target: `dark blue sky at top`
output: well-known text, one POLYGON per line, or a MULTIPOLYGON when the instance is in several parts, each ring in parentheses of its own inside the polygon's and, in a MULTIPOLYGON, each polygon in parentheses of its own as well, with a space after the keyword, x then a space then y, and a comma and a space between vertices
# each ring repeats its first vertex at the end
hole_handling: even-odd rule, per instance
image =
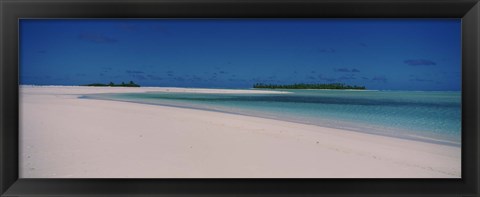
POLYGON ((342 83, 365 86, 369 89, 396 90, 461 90, 461 21, 457 19, 266 19, 192 19, 82 20, 53 20, 21 19, 20 24, 20 83, 42 85, 78 85, 98 82, 103 83, 112 82, 116 83, 132 81, 144 86, 235 88, 249 88, 255 83, 291 84, 296 83, 342 83))

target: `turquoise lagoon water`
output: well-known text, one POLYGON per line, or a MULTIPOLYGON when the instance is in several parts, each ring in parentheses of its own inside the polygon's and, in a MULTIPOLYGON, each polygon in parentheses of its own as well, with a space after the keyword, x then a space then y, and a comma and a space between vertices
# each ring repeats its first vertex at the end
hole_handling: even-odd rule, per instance
POLYGON ((338 90, 283 90, 291 93, 285 94, 232 94, 151 92, 143 93, 121 93, 88 95, 83 98, 103 99, 161 105, 190 108, 254 116, 329 127, 416 140, 459 146, 461 142, 461 92, 384 91, 360 91, 338 90))

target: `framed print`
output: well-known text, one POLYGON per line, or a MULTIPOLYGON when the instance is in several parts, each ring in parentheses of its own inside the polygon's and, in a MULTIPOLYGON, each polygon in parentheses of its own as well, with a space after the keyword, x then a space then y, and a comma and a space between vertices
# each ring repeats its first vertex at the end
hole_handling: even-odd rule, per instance
POLYGON ((406 1, 310 1, 302 2, 284 1, 240 2, 226 1, 180 2, 160 1, 2 1, 2 80, 1 84, 2 152, 2 196, 51 195, 282 195, 408 196, 417 195, 474 196, 478 194, 478 46, 479 6, 477 1, 434 1, 414 2, 406 1))

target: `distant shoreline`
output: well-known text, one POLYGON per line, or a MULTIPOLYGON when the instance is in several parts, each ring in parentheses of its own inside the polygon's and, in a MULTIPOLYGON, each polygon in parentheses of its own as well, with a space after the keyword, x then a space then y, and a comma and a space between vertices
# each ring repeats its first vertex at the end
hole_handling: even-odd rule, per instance
POLYGON ((250 89, 266 90, 323 90, 340 91, 381 91, 383 90, 378 90, 362 89, 287 89, 277 88, 273 89, 267 88, 252 88, 250 89))
POLYGON ((349 85, 342 83, 329 83, 325 84, 317 83, 305 83, 285 84, 273 84, 255 83, 252 88, 278 89, 328 89, 349 90, 365 90, 366 88, 365 86, 349 85))
POLYGON ((27 88, 36 88, 40 89, 44 87, 46 88, 50 88, 52 91, 56 89, 60 89, 63 91, 65 91, 91 93, 132 93, 157 92, 192 93, 211 93, 234 94, 287 94, 292 93, 287 91, 271 90, 245 89, 236 89, 214 88, 193 88, 171 87, 145 87, 147 86, 139 87, 109 87, 87 86, 74 86, 52 85, 20 85, 20 87, 27 88))
MULTIPOLYGON (((233 88, 211 87, 184 87, 162 86, 142 86, 138 88, 148 88, 153 89, 151 88, 170 89, 190 89, 213 90, 254 90, 263 91, 276 92, 291 93, 287 91, 296 90, 316 90, 339 91, 360 91, 358 92, 367 91, 389 91, 410 92, 462 92, 462 90, 396 90, 384 89, 386 90, 378 89, 367 89, 363 90, 359 89, 279 89, 257 88, 248 87, 242 88, 233 88)), ((127 89, 132 87, 117 87, 119 86, 111 87, 82 86, 80 85, 46 85, 24 84, 19 84, 20 87, 79 87, 100 88, 104 88, 123 89, 123 88, 127 89)))

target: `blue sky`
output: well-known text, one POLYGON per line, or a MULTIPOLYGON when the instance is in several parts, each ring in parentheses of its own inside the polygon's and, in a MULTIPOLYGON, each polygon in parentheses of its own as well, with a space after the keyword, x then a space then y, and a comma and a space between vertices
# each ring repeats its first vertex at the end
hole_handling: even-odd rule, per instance
POLYGON ((91 83, 125 82, 133 81, 143 86, 207 87, 218 88, 250 88, 255 83, 289 84, 294 83, 342 83, 365 86, 369 89, 394 90, 461 90, 461 21, 457 19, 264 19, 187 19, 111 20, 21 19, 20 24, 20 83, 42 85, 79 85, 91 83))

